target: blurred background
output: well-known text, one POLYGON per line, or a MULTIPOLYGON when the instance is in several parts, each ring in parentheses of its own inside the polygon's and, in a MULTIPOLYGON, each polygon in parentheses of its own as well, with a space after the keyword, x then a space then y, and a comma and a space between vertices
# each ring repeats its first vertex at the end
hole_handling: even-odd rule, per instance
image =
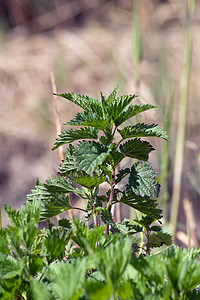
MULTIPOLYGON (((0 202, 2 210, 2 225, 6 226, 7 222, 3 208, 4 202, 17 209, 26 201, 26 195, 33 189, 37 176, 43 182, 54 175, 60 164, 58 150, 51 151, 57 136, 53 108, 53 90, 51 80, 51 72, 53 72, 58 92, 73 92, 98 97, 101 90, 106 96, 119 83, 119 94, 135 93, 139 95, 137 102, 158 105, 159 109, 141 114, 139 121, 159 124, 168 132, 170 139, 169 143, 158 140, 150 140, 156 149, 150 156, 150 160, 159 175, 158 179, 162 187, 158 204, 164 209, 164 224, 169 227, 174 236, 176 230, 176 241, 186 246, 197 245, 200 238, 200 98, 200 2, 193 0, 48 0, 0 0, 0 202)), ((57 102, 60 112, 61 124, 69 121, 78 110, 76 106, 61 98, 57 102)))

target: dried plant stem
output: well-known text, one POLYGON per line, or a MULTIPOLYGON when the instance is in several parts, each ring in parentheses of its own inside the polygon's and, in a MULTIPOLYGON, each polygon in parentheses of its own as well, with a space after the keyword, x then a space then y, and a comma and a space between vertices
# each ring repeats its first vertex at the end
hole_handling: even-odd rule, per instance
POLYGON ((199 246, 197 235, 197 231, 196 233, 197 228, 194 215, 192 202, 190 202, 188 198, 184 198, 183 202, 184 206, 184 209, 186 217, 188 233, 188 247, 199 247, 199 246))
MULTIPOLYGON (((56 128, 57 137, 60 134, 62 129, 61 126, 60 114, 59 109, 57 103, 57 96, 55 96, 54 95, 53 100, 54 116, 56 128)), ((54 74, 55 73, 51 72, 51 80, 53 92, 55 94, 57 94, 57 92, 55 80, 54 74)), ((64 159, 65 159, 63 147, 61 147, 63 146, 59 147, 59 155, 61 163, 64 159)), ((73 216, 73 215, 71 210, 68 210, 68 215, 71 220, 73 216)), ((70 198, 69 201, 70 203, 70 198)), ((70 204, 71 206, 71 203, 70 204)))
POLYGON ((192 46, 192 20, 194 15, 195 7, 195 0, 187 0, 187 23, 185 53, 183 69, 183 73, 181 83, 181 93, 179 113, 178 122, 178 126, 176 144, 175 162, 174 171, 173 187, 172 202, 171 210, 170 223, 172 230, 172 234, 175 239, 176 228, 178 216, 179 204, 180 204, 181 186, 182 173, 184 152, 185 135, 186 123, 187 110, 188 98, 189 80, 191 68, 192 46))
POLYGON ((133 63, 134 67, 135 81, 136 88, 139 92, 140 86, 140 82, 141 78, 140 74, 141 56, 141 43, 140 24, 140 1, 138 0, 134 0, 133 11, 133 63))

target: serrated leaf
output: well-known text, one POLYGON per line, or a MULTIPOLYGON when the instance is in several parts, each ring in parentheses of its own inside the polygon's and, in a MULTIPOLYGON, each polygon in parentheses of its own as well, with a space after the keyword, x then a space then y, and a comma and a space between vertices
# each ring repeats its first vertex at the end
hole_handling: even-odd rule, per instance
POLYGON ((0 278, 1 280, 4 279, 12 278, 18 275, 20 276, 22 272, 24 266, 22 260, 21 262, 17 260, 15 260, 12 256, 12 258, 6 255, 2 255, 0 252, 0 278))
POLYGON ((106 100, 108 104, 115 100, 118 88, 118 85, 117 85, 112 92, 107 98, 106 100))
POLYGON ((114 221, 113 220, 112 214, 110 213, 104 208, 103 210, 102 208, 101 214, 101 218, 104 224, 115 225, 114 221))
POLYGON ((110 243, 105 249, 99 249, 95 251, 90 247, 88 247, 88 251, 94 260, 97 266, 97 268, 102 274, 107 282, 111 281, 115 289, 117 288, 122 276, 125 271, 130 260, 131 254, 131 247, 132 243, 130 239, 122 239, 124 240, 119 240, 114 243, 110 243))
POLYGON ((172 236, 170 234, 160 231, 156 232, 158 233, 154 233, 150 235, 149 240, 149 247, 153 248, 154 247, 160 247, 164 244, 168 246, 170 246, 172 243, 172 236))
POLYGON ((71 260, 70 263, 66 262, 59 262, 56 264, 52 264, 49 269, 48 273, 46 275, 48 279, 51 283, 51 287, 53 294, 54 295, 56 299, 63 300, 76 300, 80 299, 80 295, 82 290, 83 285, 85 281, 85 274, 87 269, 86 262, 86 261, 83 257, 82 259, 71 260))
POLYGON ((134 193, 129 192, 128 194, 123 195, 121 199, 120 198, 120 202, 125 204, 136 209, 137 210, 147 215, 149 215, 156 219, 160 219, 162 216, 162 210, 157 208, 157 201, 147 196, 145 196, 143 197, 134 193))
POLYGON ((65 194, 66 193, 70 193, 74 191, 74 189, 72 183, 68 181, 63 177, 59 176, 56 177, 48 180, 44 184, 39 181, 39 180, 36 182, 35 189, 31 191, 33 193, 28 195, 27 196, 28 200, 32 201, 30 200, 34 199, 43 200, 53 199, 58 196, 57 195, 61 193, 65 194))
POLYGON ((76 174, 72 175, 70 175, 70 179, 74 182, 75 182, 81 185, 90 189, 92 189, 97 186, 106 181, 106 176, 102 175, 99 175, 95 173, 91 176, 91 175, 86 173, 82 171, 81 171, 76 174))
POLYGON ((64 250, 66 245, 73 234, 70 230, 66 234, 65 230, 61 230, 60 228, 53 227, 51 231, 48 230, 44 240, 44 243, 43 252, 40 254, 45 256, 49 264, 55 260, 59 260, 63 259, 64 254, 64 250))
POLYGON ((47 284, 43 283, 40 281, 34 278, 32 278, 30 284, 31 291, 33 299, 34 300, 53 300, 53 297, 48 289, 47 284))
POLYGON ((145 141, 141 141, 140 139, 132 139, 134 140, 129 140, 123 144, 120 145, 119 149, 121 154, 122 154, 129 157, 147 161, 149 153, 154 150, 154 149, 151 144, 145 141))
POLYGON ((75 94, 76 93, 63 93, 57 95, 60 96, 72 102, 77 105, 83 109, 87 111, 92 111, 90 112, 96 113, 100 116, 103 116, 102 112, 101 107, 100 101, 94 98, 92 98, 88 96, 75 94))
POLYGON ((69 196, 65 196, 65 194, 56 193, 50 200, 46 200, 42 201, 41 206, 40 222, 42 222, 48 219, 68 210, 72 208, 69 201, 69 196))
POLYGON ((121 130, 118 130, 118 131, 122 137, 124 139, 136 137, 160 137, 168 141, 168 136, 166 132, 158 125, 154 124, 149 125, 142 123, 138 123, 138 124, 130 126, 125 127, 121 130))
POLYGON ((94 141, 88 141, 90 142, 81 141, 77 147, 75 147, 76 162, 78 166, 79 170, 82 170, 89 174, 94 171, 97 166, 102 164, 107 157, 108 155, 108 149, 99 143, 94 141))
POLYGON ((109 103, 109 104, 107 109, 109 114, 114 122, 118 119, 125 109, 136 96, 137 95, 123 95, 125 96, 121 96, 113 100, 108 102, 108 101, 105 103, 109 103))
POLYGON ((130 169, 128 168, 124 169, 121 169, 117 175, 116 176, 116 183, 120 182, 122 179, 130 173, 130 169))
POLYGON ((150 197, 158 197, 160 189, 160 185, 156 180, 157 175, 154 171, 151 166, 148 162, 136 162, 131 168, 131 172, 129 178, 129 182, 127 186, 127 190, 130 190, 137 194, 142 196, 146 195, 150 197))
POLYGON ((69 122, 67 122, 67 125, 76 126, 91 126, 97 129, 104 130, 105 130, 108 125, 109 125, 110 121, 109 119, 102 119, 104 118, 98 115, 100 114, 96 114, 89 111, 84 111, 86 112, 81 112, 77 113, 74 119, 73 119, 69 122))
POLYGON ((127 120, 136 115, 150 109, 155 108, 157 107, 152 105, 146 104, 142 104, 138 105, 136 104, 134 105, 130 104, 129 106, 124 109, 124 110, 115 121, 115 123, 116 127, 117 127, 127 120))
POLYGON ((88 127, 84 127, 86 128, 82 128, 79 130, 75 129, 71 129, 63 131, 62 132, 56 140, 57 140, 54 147, 53 146, 53 150, 61 146, 62 145, 74 142, 75 141, 82 139, 97 139, 98 137, 98 130, 94 128, 88 127))

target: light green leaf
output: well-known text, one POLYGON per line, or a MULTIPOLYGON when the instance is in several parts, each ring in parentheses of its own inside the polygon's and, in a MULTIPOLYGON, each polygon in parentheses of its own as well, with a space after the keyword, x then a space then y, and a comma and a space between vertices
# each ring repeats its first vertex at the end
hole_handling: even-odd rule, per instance
POLYGON ((157 207, 157 201, 147 196, 145 196, 143 197, 134 193, 129 192, 128 194, 121 196, 123 197, 119 201, 129 206, 134 208, 139 211, 147 215, 149 215, 156 219, 160 219, 162 216, 162 210, 161 210, 155 207, 157 207))
POLYGON ((30 286, 32 295, 32 299, 35 300, 53 300, 53 297, 47 287, 47 284, 41 282, 34 278, 33 277, 30 283, 30 286))
POLYGON ((80 296, 84 282, 85 282, 86 268, 86 261, 83 257, 82 259, 71 260, 70 263, 66 262, 60 262, 56 264, 51 265, 47 274, 46 274, 51 283, 52 292, 56 299, 63 300, 76 300, 80 299, 80 296))
POLYGON ((145 141, 141 141, 140 139, 132 139, 134 140, 129 140, 123 144, 120 145, 119 149, 121 154, 122 154, 125 156, 147 161, 149 153, 154 150, 154 149, 151 144, 145 141))
POLYGON ((22 260, 21 262, 16 260, 12 257, 12 258, 6 255, 2 255, 0 252, 0 280, 11 278, 13 278, 18 275, 20 276, 22 272, 24 266, 22 260))
POLYGON ((44 251, 40 254, 45 256, 49 264, 55 260, 59 260, 63 259, 65 247, 71 237, 72 237, 73 233, 70 231, 69 230, 66 234, 65 230, 61 230, 60 228, 53 227, 51 231, 49 229, 45 237, 43 250, 44 251))
POLYGON ((107 282, 111 281, 115 289, 116 289, 120 281, 122 276, 125 271, 130 260, 131 254, 131 247, 132 243, 130 239, 122 239, 124 240, 119 240, 114 243, 109 244, 105 249, 99 249, 95 251, 91 247, 87 247, 90 254, 95 262, 97 266, 97 268, 102 274, 107 282))
POLYGON ((136 162, 136 163, 132 165, 131 172, 129 178, 129 182, 127 186, 127 190, 130 190, 139 195, 142 196, 146 195, 150 197, 158 197, 160 189, 160 185, 156 180, 157 175, 154 171, 151 166, 148 162, 136 162))
POLYGON ((138 124, 131 126, 124 127, 122 130, 118 130, 118 131, 122 137, 124 139, 136 137, 160 137, 168 141, 168 136, 166 132, 158 125, 153 124, 149 125, 142 123, 138 123, 138 124))
POLYGON ((102 145, 101 144, 94 141, 88 141, 90 142, 83 141, 76 147, 75 148, 76 161, 79 170, 82 170, 89 174, 94 171, 97 166, 102 164, 104 161, 108 156, 108 152, 107 148, 102 145))
POLYGON ((82 128, 79 130, 75 129, 71 129, 63 131, 62 132, 57 139, 57 140, 53 149, 53 150, 59 147, 64 144, 67 144, 73 142, 77 140, 84 139, 97 139, 98 137, 98 130, 94 128, 88 127, 89 128, 85 127, 86 128, 82 128))
POLYGON ((137 105, 138 104, 132 105, 132 104, 130 105, 124 109, 124 110, 115 121, 115 123, 116 127, 117 127, 127 120, 136 115, 150 109, 155 108, 157 107, 152 105, 147 104, 143 104, 137 105))

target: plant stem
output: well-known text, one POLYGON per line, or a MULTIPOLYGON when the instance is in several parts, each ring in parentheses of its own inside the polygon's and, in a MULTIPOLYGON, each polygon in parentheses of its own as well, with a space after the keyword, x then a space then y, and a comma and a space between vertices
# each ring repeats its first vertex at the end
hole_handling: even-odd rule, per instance
MULTIPOLYGON (((107 208, 109 213, 111 212, 111 208, 113 203, 114 195, 115 178, 115 169, 113 169, 113 172, 110 184, 110 195, 108 204, 107 208)), ((105 234, 106 236, 109 235, 109 224, 108 224, 105 229, 105 234)))

